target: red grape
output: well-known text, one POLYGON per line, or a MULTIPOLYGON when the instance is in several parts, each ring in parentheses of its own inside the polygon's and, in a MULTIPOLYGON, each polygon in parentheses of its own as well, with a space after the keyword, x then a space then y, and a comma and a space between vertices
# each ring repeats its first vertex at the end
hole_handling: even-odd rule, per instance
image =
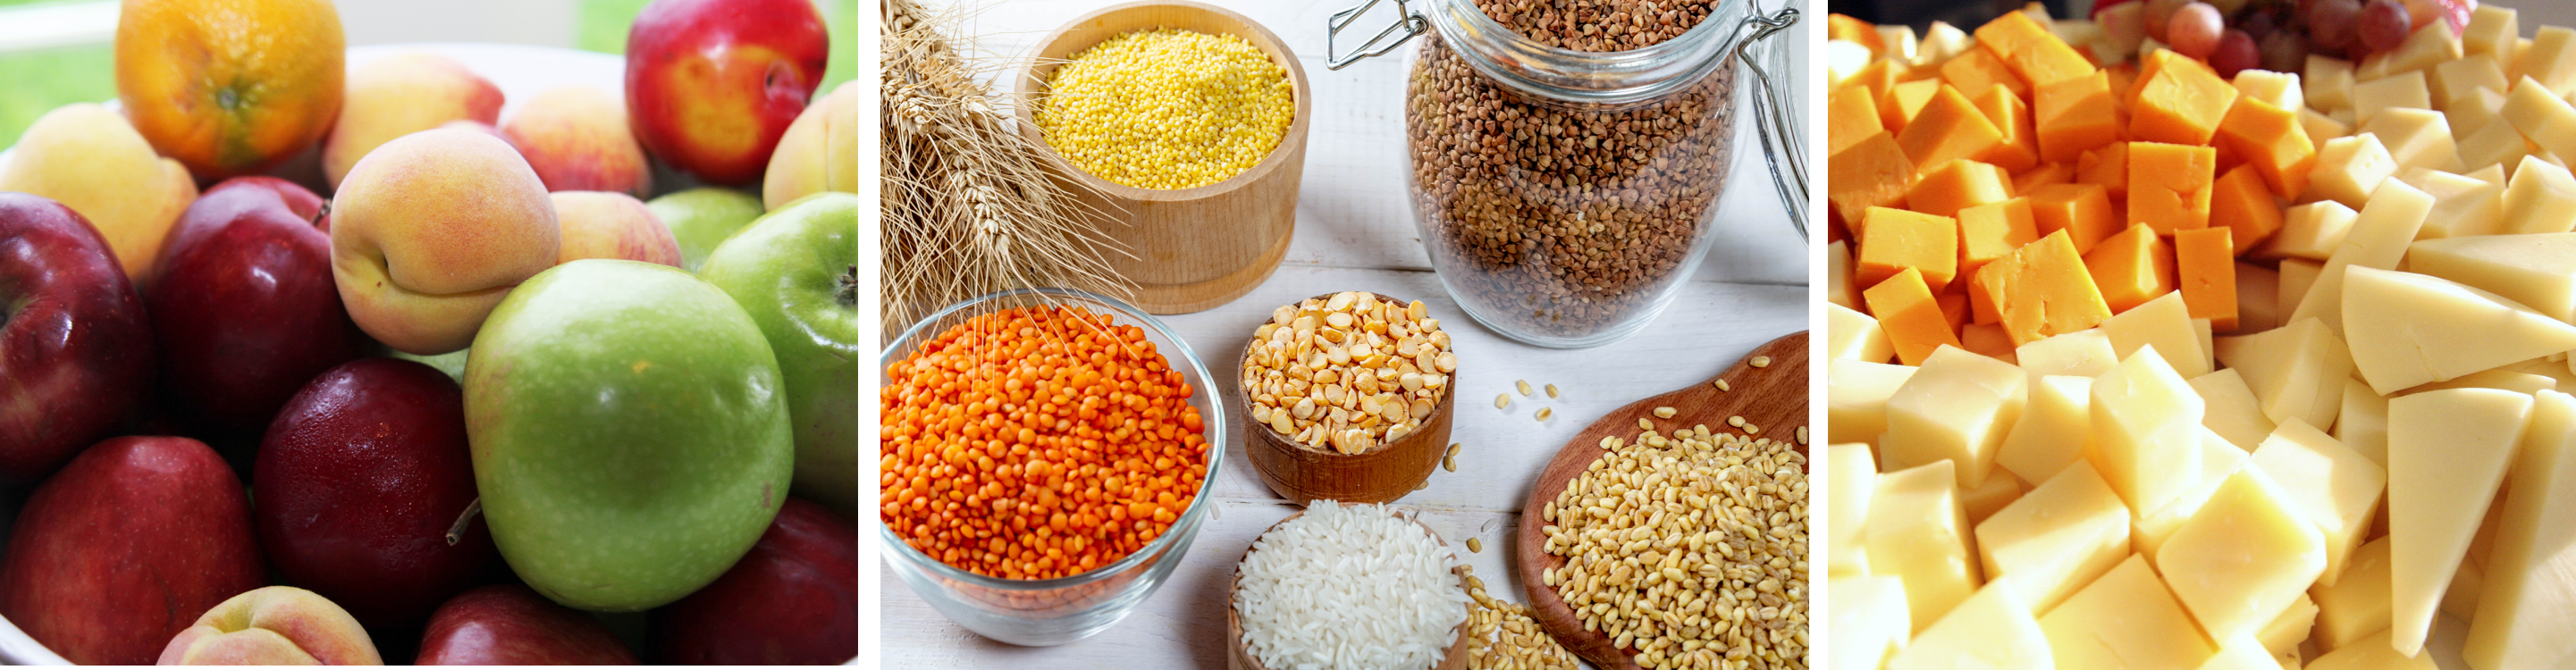
POLYGON ((2177 53, 2197 59, 2207 59, 2217 48, 2224 27, 2220 15, 2214 7, 2206 3, 2192 2, 2177 10, 2169 20, 2166 43, 2177 53))
POLYGON ((2344 49, 2353 43, 2356 18, 2360 11, 2359 0, 2313 0, 2306 18, 2311 43, 2317 47, 2330 50, 2344 49))
POLYGON ((2308 43, 2299 33, 2291 31, 2279 31, 2258 39, 2258 47, 2262 69, 2280 72, 2298 73, 2304 71, 2305 58, 2309 53, 2308 43))
POLYGON ((2255 41, 2242 30, 2226 30, 2214 51, 2208 58, 2208 64, 2223 78, 2233 79, 2239 71, 2259 68, 2258 59, 2259 55, 2255 41))
POLYGON ((2371 0, 2360 10, 2355 27, 2356 34, 2362 46, 2372 52, 2385 52, 2395 49, 2404 42, 2411 26, 2410 14, 2400 0, 2371 0))

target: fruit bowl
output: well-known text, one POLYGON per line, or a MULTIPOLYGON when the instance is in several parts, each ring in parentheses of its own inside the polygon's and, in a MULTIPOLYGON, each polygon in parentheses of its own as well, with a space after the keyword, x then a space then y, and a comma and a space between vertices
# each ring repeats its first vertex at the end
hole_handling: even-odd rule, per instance
POLYGON ((912 547, 887 524, 877 524, 883 552, 897 576, 947 618, 985 637, 1011 644, 1037 646, 1066 644, 1106 630, 1143 603, 1181 563, 1210 507, 1207 502, 1217 479, 1216 469, 1224 462, 1227 410, 1219 403, 1205 367, 1186 343, 1161 322, 1133 306, 1106 296, 1068 289, 1044 288, 1000 292, 965 301, 931 316, 887 344, 880 358, 879 370, 899 361, 920 343, 978 315, 1001 309, 1047 305, 1075 306, 1110 315, 1121 324, 1140 326, 1157 351, 1164 353, 1192 388, 1190 402, 1202 415, 1209 446, 1204 461, 1209 465, 1192 503, 1165 532, 1138 551, 1089 572, 1057 579, 1019 580, 988 577, 950 566, 912 547))

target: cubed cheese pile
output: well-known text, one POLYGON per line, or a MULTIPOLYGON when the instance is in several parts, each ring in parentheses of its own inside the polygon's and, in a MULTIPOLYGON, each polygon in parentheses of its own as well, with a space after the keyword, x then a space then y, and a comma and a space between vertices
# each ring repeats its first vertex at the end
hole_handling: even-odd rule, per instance
POLYGON ((1834 668, 2436 668, 2425 643, 2441 617, 2465 624, 2464 660, 2475 670, 2576 667, 2576 395, 2576 182, 2565 162, 2576 153, 2576 31, 2552 26, 2520 39, 2514 10, 2485 5, 2461 31, 2434 21, 2400 47, 2357 64, 2311 56, 2303 73, 2244 72, 2233 80, 2153 44, 2123 45, 2091 23, 2016 11, 1968 33, 1940 24, 1923 36, 1834 16, 1829 22, 1832 243, 1828 253, 1829 654, 1834 668))

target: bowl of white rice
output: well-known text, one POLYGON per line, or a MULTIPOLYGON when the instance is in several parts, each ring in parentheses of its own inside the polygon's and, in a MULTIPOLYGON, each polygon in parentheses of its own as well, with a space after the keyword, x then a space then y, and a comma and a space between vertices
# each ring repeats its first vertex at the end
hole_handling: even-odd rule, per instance
POLYGON ((1379 504, 1349 504, 1322 500, 1273 526, 1254 542, 1235 572, 1228 612, 1230 652, 1235 667, 1259 670, 1410 670, 1466 668, 1466 627, 1470 606, 1465 565, 1437 535, 1408 515, 1379 504))

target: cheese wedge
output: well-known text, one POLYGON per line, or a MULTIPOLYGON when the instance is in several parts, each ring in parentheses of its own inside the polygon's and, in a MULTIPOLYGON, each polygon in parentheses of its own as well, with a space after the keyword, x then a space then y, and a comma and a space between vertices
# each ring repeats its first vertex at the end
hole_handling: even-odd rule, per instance
POLYGON ((2576 397, 2548 390, 2538 395, 2529 425, 2511 470, 2511 480, 2484 575, 2486 583, 2464 645, 2463 658, 2474 670, 2504 670, 2510 668, 2570 667, 2576 660, 2576 603, 2576 534, 2576 397))
POLYGON ((2208 502, 2156 550, 2156 565, 2186 609, 2211 637, 2220 639, 2259 631, 2313 584, 2326 565, 2322 535, 2298 513, 2285 492, 2258 468, 2242 468, 2228 478, 2208 502))
POLYGON ((2199 633, 2164 581, 2140 558, 2132 554, 2040 618, 2039 626, 2046 636, 2058 670, 2116 669, 2147 670, 2192 670, 2208 660, 2216 651, 2199 633))
POLYGON ((2382 182, 2359 212, 2349 232, 2323 267, 2309 293, 2326 299, 2303 299, 2291 317, 2293 321, 2314 317, 2339 334, 2344 333, 2341 316, 2342 302, 2331 297, 2341 295, 2347 269, 2355 266, 2385 270, 2395 268, 2418 233, 2434 202, 2431 196, 2398 180, 2387 180, 2382 182))
POLYGON ((2576 348, 2576 327, 2500 296, 2430 275, 2353 267, 2342 299, 2350 322, 2347 339, 2355 366, 2375 391, 2387 394, 2429 382, 2450 380, 2468 374, 2576 348))
POLYGON ((1829 362, 1827 371, 1828 439, 1831 443, 1857 442, 1877 446, 1887 426, 1887 400, 1917 372, 1917 367, 1856 361, 1835 360, 1829 362))
POLYGON ((2533 396, 2494 389, 2450 389, 2394 398, 2389 401, 2389 496, 2391 553, 2392 645, 2402 655, 2417 656, 2429 632, 2444 589, 2451 581, 2519 443, 2532 410, 2533 396))
POLYGON ((2090 389, 2093 381, 2090 377, 2049 375, 2037 378, 2029 389, 2028 401, 2021 416, 1997 451, 1994 463, 2024 481, 2050 481, 2071 465, 2081 462, 2090 443, 2090 389))
POLYGON ((1966 350, 1944 347, 1928 357, 1911 378, 1891 395, 1887 403, 1888 427, 1880 445, 1884 469, 1899 470, 1943 460, 1955 461, 1958 487, 1972 489, 1983 483, 1993 464, 1993 455, 2025 406, 2027 376, 2017 367, 1966 350))
POLYGON ((2576 321, 2576 233, 2505 235, 2423 240, 2411 245, 2408 255, 2409 270, 2445 279, 2494 293, 2562 321, 2576 321))
POLYGON ((2237 370, 2229 367, 2191 379, 2189 383, 2205 402, 2203 425, 2241 449, 2252 452, 2275 430, 2275 423, 2262 414, 2260 404, 2237 370))
POLYGON ((1914 638, 1886 664, 1886 670, 2052 670, 2049 640, 2026 606, 2026 597, 2019 595, 2011 579, 1990 582, 1914 638))
POLYGON ((2129 555, 2129 511, 2090 464, 2078 461, 1975 526, 1975 535, 1983 570, 1990 580, 2010 576, 2024 588, 2034 612, 2048 612, 2080 588, 2099 577, 2129 555))
POLYGON ((2193 482, 2189 474, 2198 470, 2201 421, 2206 405, 2151 345, 2127 357, 2111 371, 2096 378, 2090 390, 2090 414, 2093 442, 2091 457, 2105 479, 2133 509, 2158 509, 2178 498, 2193 482))
POLYGON ((1826 464, 1830 481, 1827 538, 1829 575, 1836 577, 1869 575, 1869 564, 1862 534, 1877 476, 1875 460, 1871 446, 1860 442, 1829 445, 1826 464))
POLYGON ((1911 620, 1919 634, 1969 597, 1981 580, 1978 564, 1970 545, 1970 528, 1958 503, 1952 461, 1945 460, 1880 476, 1871 497, 1864 540, 1873 574, 1896 576, 1903 582, 1911 620))
POLYGON ((1907 645, 1911 630, 1902 582, 1891 576, 1835 577, 1828 581, 1832 594, 1828 617, 1833 632, 1830 652, 1831 670, 1880 670, 1885 660, 1907 645))
POLYGON ((2249 461, 2281 484, 2294 508, 2315 525, 2325 541, 2326 566, 2317 583, 2330 586, 2337 582, 2351 554, 2363 541, 2385 488, 2387 473, 2384 467, 2312 427, 2294 419, 2282 424, 2254 451, 2249 461))
POLYGON ((2295 416, 2313 426, 2332 426, 2341 407, 2343 382, 2352 375, 2354 363, 2342 339, 2327 330, 2319 320, 2310 317, 2276 329, 2255 334, 2217 339, 2217 360, 2224 365, 2238 370, 2261 404, 2265 416, 2278 423, 2295 416))

